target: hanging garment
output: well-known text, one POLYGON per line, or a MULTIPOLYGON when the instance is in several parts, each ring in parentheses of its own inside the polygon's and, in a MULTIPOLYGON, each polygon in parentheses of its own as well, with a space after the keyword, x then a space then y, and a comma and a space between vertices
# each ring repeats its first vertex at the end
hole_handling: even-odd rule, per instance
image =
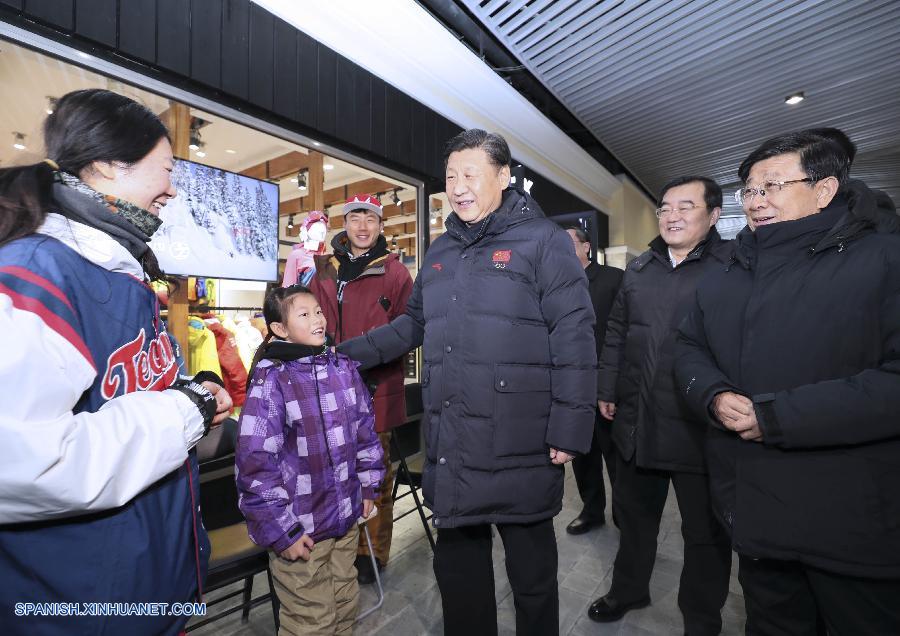
POLYGON ((215 336, 219 364, 222 371, 221 376, 225 383, 225 387, 232 399, 235 407, 242 407, 246 398, 247 370, 239 355, 234 336, 216 319, 205 319, 206 326, 215 336))
POLYGON ((203 370, 213 371, 221 377, 222 371, 219 361, 215 335, 206 326, 201 318, 191 316, 188 320, 188 330, 189 346, 188 365, 190 374, 195 374, 203 370))

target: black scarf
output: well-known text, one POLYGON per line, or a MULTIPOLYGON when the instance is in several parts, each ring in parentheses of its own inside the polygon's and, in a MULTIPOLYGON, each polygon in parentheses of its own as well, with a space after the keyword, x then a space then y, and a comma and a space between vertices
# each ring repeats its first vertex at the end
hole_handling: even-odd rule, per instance
POLYGON ((362 274, 372 261, 389 253, 385 236, 380 234, 374 245, 367 252, 355 257, 350 250, 350 244, 345 232, 341 232, 332 242, 335 256, 339 260, 338 281, 346 283, 356 279, 362 274))
POLYGON ((286 361, 291 361, 315 356, 325 354, 329 347, 334 344, 329 335, 326 335, 326 341, 324 345, 316 346, 293 343, 277 339, 273 340, 266 344, 263 350, 262 358, 273 360, 286 361))

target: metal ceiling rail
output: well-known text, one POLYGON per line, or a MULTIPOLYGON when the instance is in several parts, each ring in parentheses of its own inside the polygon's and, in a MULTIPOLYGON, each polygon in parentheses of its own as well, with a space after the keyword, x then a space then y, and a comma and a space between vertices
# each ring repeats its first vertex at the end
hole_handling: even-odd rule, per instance
MULTIPOLYGON (((569 105, 578 111, 588 98, 594 98, 593 108, 604 109, 609 107, 605 102, 611 102, 625 90, 646 105, 652 105, 655 94, 672 94, 671 85, 681 86, 688 80, 699 82, 691 85, 691 93, 683 96, 689 99, 701 85, 716 85, 723 88, 722 72, 731 73, 735 79, 740 77, 732 68, 755 69, 761 67, 760 60, 775 57, 784 60, 774 66, 773 74, 796 68, 800 64, 817 68, 823 66, 821 58, 813 60, 812 51, 820 49, 829 50, 834 46, 826 37, 818 38, 813 45, 790 34, 778 41, 765 43, 752 39, 733 44, 727 56, 720 56, 715 63, 705 63, 696 59, 685 60, 662 71, 664 76, 651 84, 645 91, 639 91, 643 81, 622 87, 612 79, 603 82, 603 86, 568 101, 569 105), (753 66, 743 60, 754 60, 753 66), (685 66, 683 73, 677 71, 685 66), (607 85, 611 89, 603 90, 607 85), (798 53, 794 58, 791 53, 798 53)), ((885 25, 879 15, 875 15, 868 21, 849 27, 842 23, 823 29, 823 36, 827 34, 843 35, 847 42, 851 35, 860 35, 869 44, 875 36, 884 39, 896 39, 895 33, 885 25), (879 24, 884 25, 880 32, 876 32, 879 24)), ((790 85, 778 87, 767 85, 762 87, 784 91, 790 85)), ((807 76, 803 74, 801 87, 808 85, 807 76)), ((797 77, 795 81, 799 83, 801 79, 797 77)), ((616 104, 625 108, 626 104, 616 104)))
POLYGON ((522 43, 521 48, 538 70, 547 74, 558 65, 565 64, 583 50, 602 43, 611 47, 615 43, 606 41, 614 34, 636 22, 646 15, 661 9, 669 0, 655 0, 647 2, 633 0, 610 11, 606 3, 600 3, 580 20, 573 22, 568 30, 559 25, 550 36, 541 41, 539 33, 527 42, 522 43), (624 15, 630 16, 631 24, 622 24, 624 15), (579 39, 576 43, 571 42, 570 36, 579 39), (538 44, 546 46, 537 52, 538 44), (580 31, 590 31, 581 35, 580 31))
MULTIPOLYGON (((809 99, 828 98, 831 91, 839 90, 839 86, 821 86, 833 74, 848 74, 858 68, 858 64, 865 64, 866 72, 853 78, 853 83, 871 79, 876 86, 881 84, 876 76, 893 70, 895 75, 900 74, 900 69, 892 57, 900 51, 900 42, 891 42, 889 35, 873 40, 873 50, 853 60, 846 58, 826 62, 812 54, 805 63, 783 68, 769 79, 769 83, 746 92, 738 90, 735 86, 723 86, 719 84, 718 89, 706 91, 704 86, 697 86, 692 94, 664 101, 651 94, 641 96, 640 100, 626 109, 622 108, 615 110, 599 105, 582 114, 585 121, 591 125, 602 125, 613 120, 619 121, 619 112, 628 112, 631 123, 625 126, 617 125, 616 134, 639 134, 647 128, 641 123, 644 117, 653 117, 663 113, 679 113, 679 126, 709 120, 724 122, 737 120, 773 106, 784 107, 782 102, 788 91, 783 88, 793 77, 804 77, 802 88, 809 99), (746 110, 741 107, 756 104, 756 109, 746 110)), ((868 94, 853 99, 871 100, 872 96, 868 94)), ((806 111, 807 104, 797 111, 806 111)))
MULTIPOLYGON (((635 80, 639 83, 646 84, 665 74, 674 74, 680 67, 695 63, 698 57, 704 61, 704 67, 711 61, 713 66, 722 66, 725 62, 712 56, 717 50, 724 49, 733 59, 734 43, 728 37, 737 32, 740 39, 750 44, 761 46, 762 41, 753 39, 758 33, 766 31, 770 26, 777 26, 779 18, 774 15, 765 19, 753 22, 749 27, 728 22, 702 25, 691 37, 673 41, 673 36, 684 26, 679 23, 669 25, 655 33, 653 38, 647 38, 641 43, 642 49, 637 59, 617 60, 616 64, 602 65, 593 72, 574 81, 563 82, 557 86, 563 94, 591 86, 598 87, 608 83, 614 94, 625 90, 615 83, 619 80, 635 80), (703 45, 699 45, 695 39, 702 39, 706 35, 703 45)), ((744 1, 738 15, 751 15, 754 8, 752 1, 744 1)), ((798 5, 785 12, 805 13, 804 5, 798 5)), ((808 5, 816 0, 807 0, 808 5)), ((634 81, 628 85, 634 87, 634 81)))
MULTIPOLYGON (((792 33, 785 33, 778 40, 757 38, 753 32, 743 32, 738 40, 727 43, 728 47, 723 55, 713 58, 711 54, 715 49, 711 47, 698 47, 695 42, 685 44, 691 54, 674 62, 657 59, 652 69, 642 62, 619 62, 614 68, 596 70, 590 78, 596 87, 569 101, 572 106, 577 107, 578 103, 601 92, 607 99, 620 93, 633 90, 644 84, 655 86, 667 81, 681 83, 685 76, 676 72, 681 67, 688 66, 688 72, 706 78, 717 78, 715 71, 732 65, 735 60, 744 60, 760 51, 764 55, 784 57, 786 47, 809 46, 792 33), (626 83, 626 78, 640 78, 626 83), (660 75, 664 75, 663 80, 658 79, 660 75)), ((850 40, 846 37, 847 21, 842 11, 826 16, 808 17, 809 28, 845 29, 840 33, 846 42, 850 40)), ((871 22, 877 29, 881 15, 890 13, 891 7, 886 4, 882 9, 873 11, 871 17, 859 22, 864 24, 871 22)), ((824 48, 833 48, 833 44, 822 35, 817 41, 824 48)), ((896 31, 882 22, 881 28, 894 36, 896 31)), ((658 55, 674 53, 676 51, 657 51, 658 55)), ((721 39, 725 40, 729 34, 721 34, 721 39)))
MULTIPOLYGON (((600 61, 606 62, 614 60, 618 62, 625 53, 624 49, 642 46, 661 29, 672 24, 679 24, 688 17, 699 19, 723 10, 722 6, 713 0, 700 5, 700 8, 683 6, 673 11, 661 7, 629 24, 620 26, 610 25, 607 29, 599 31, 579 44, 577 55, 568 59, 559 60, 553 69, 548 70, 545 76, 548 81, 558 82, 564 85, 572 80, 578 70, 585 64, 593 66, 600 61)), ((731 7, 739 7, 750 3, 747 0, 736 2, 731 7)))

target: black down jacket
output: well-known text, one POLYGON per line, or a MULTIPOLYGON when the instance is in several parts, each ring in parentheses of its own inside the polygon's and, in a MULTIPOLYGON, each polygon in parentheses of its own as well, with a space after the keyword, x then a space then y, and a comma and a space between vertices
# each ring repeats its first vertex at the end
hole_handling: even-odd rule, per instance
POLYGON ((731 531, 734 550, 747 556, 799 561, 839 574, 900 579, 900 236, 873 232, 874 198, 870 195, 848 199, 842 195, 819 214, 740 232, 734 262, 726 271, 708 277, 698 289, 695 308, 680 329, 676 375, 686 397, 711 423, 707 445, 710 478, 715 512, 731 531), (744 441, 712 419, 710 409, 715 394, 730 390, 752 398, 764 443, 744 441))
POLYGON ((505 190, 502 203, 475 237, 453 214, 446 221, 447 230, 427 251, 404 315, 362 337, 342 343, 339 349, 370 367, 394 358, 424 342, 423 389, 426 460, 423 475, 423 492, 437 528, 489 523, 525 523, 552 517, 560 511, 564 477, 564 467, 550 464, 549 447, 583 453, 589 451, 594 423, 596 384, 593 315, 586 277, 565 231, 545 217, 533 199, 520 190, 505 190))
POLYGON ((672 267, 665 242, 659 236, 650 243, 651 248, 629 263, 607 324, 607 332, 598 372, 598 395, 600 400, 616 403, 617 411, 612 427, 613 439, 620 454, 628 461, 634 456, 637 467, 684 472, 705 472, 703 445, 707 421, 694 415, 676 388, 673 372, 675 344, 678 325, 691 308, 698 281, 710 271, 724 269, 731 255, 731 241, 723 241, 713 226, 705 239, 676 267, 672 267))

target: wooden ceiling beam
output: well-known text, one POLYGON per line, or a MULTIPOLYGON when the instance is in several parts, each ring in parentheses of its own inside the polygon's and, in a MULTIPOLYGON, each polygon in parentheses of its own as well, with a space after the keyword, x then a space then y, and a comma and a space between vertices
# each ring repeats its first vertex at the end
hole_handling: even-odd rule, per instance
MULTIPOLYGON (((293 151, 243 170, 240 174, 257 179, 276 180, 295 174, 303 169, 310 169, 316 158, 313 153, 307 154, 297 151, 293 151)), ((321 163, 321 153, 315 153, 319 158, 321 163)))

